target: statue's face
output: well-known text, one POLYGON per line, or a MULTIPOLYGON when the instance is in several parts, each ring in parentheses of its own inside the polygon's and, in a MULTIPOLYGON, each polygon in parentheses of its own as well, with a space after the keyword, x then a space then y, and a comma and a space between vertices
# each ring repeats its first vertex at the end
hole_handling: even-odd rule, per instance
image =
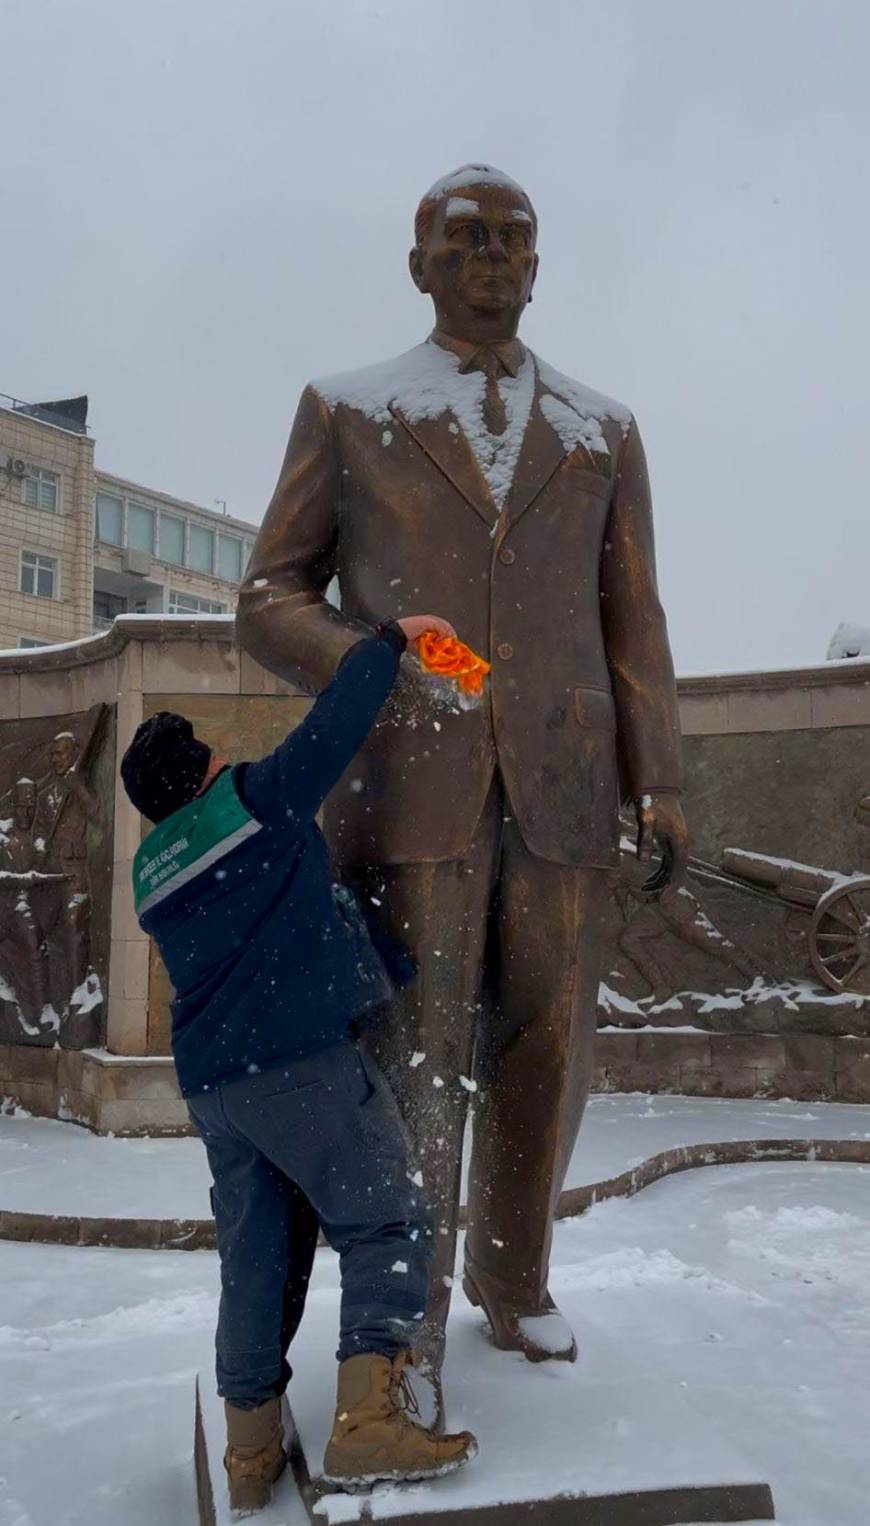
POLYGON ((530 204, 522 191, 500 185, 469 186, 444 195, 436 205, 432 228, 423 246, 413 249, 409 266, 419 290, 431 294, 440 324, 459 337, 465 327, 474 328, 481 320, 498 322, 501 317, 514 327, 529 299, 537 271, 534 221, 530 204))
POLYGON ((67 773, 74 763, 76 755, 75 743, 72 738, 60 737, 53 740, 49 750, 49 757, 51 766, 56 775, 61 776, 67 773))

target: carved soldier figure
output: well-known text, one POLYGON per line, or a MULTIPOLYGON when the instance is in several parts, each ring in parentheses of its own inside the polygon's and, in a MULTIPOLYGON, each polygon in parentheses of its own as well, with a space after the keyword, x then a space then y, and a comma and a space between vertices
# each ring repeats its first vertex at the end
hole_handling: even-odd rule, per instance
POLYGON ((86 785, 79 771, 77 744, 71 732, 61 732, 54 737, 49 748, 50 775, 40 781, 35 828, 36 847, 44 857, 44 868, 67 876, 63 909, 70 994, 81 987, 88 973, 90 899, 87 864, 87 824, 98 820, 100 813, 99 801, 86 785))
POLYGON ((36 786, 30 778, 21 777, 7 795, 13 813, 0 842, 0 972, 15 996, 21 1022, 29 1038, 49 1036, 52 1043, 57 1024, 48 1005, 45 956, 41 933, 35 917, 32 896, 32 874, 37 856, 33 835, 37 801, 36 786))
POLYGON ((642 857, 664 843, 664 877, 681 877, 687 855, 675 686, 665 622, 657 593, 648 479, 638 427, 628 410, 546 366, 516 336, 538 270, 536 213, 524 190, 491 167, 472 164, 436 183, 418 207, 410 266, 413 282, 434 302, 435 330, 425 342, 396 360, 310 385, 303 393, 282 469, 240 594, 238 639, 265 667, 312 692, 326 684, 346 650, 378 621, 424 607, 444 617, 493 665, 485 703, 474 710, 426 710, 425 681, 409 659, 396 696, 326 806, 325 828, 340 869, 386 932, 412 948, 419 973, 370 1040, 400 1099, 435 1211, 436 1258, 427 1328, 430 1367, 437 1378, 454 1265, 463 1134, 469 1097, 476 1089, 464 1288, 487 1315, 497 1344, 535 1360, 575 1358, 577 1348, 546 1287, 553 1215, 576 1138, 591 1078, 603 913, 617 856, 619 779, 636 803, 642 857), (334 575, 340 585, 341 609, 324 597, 334 575))
POLYGON ((660 896, 650 900, 630 866, 626 865, 615 890, 615 897, 624 923, 618 941, 619 949, 649 986, 653 1006, 668 1003, 678 986, 680 965, 679 944, 688 945, 735 972, 750 985, 762 972, 758 963, 749 958, 713 924, 696 896, 684 885, 669 885, 660 896))
POLYGON ((37 801, 36 786, 30 778, 20 777, 5 798, 11 803, 12 818, 0 843, 0 866, 3 870, 16 874, 23 874, 35 868, 36 850, 33 837, 33 829, 37 801))

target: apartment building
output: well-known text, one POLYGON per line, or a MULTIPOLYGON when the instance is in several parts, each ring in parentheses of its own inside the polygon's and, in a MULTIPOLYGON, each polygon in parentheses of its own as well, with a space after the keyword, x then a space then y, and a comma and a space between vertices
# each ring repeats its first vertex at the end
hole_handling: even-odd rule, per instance
POLYGON ((108 627, 117 614, 129 612, 178 614, 231 612, 257 530, 253 524, 122 479, 96 467, 94 440, 87 430, 87 398, 32 405, 0 394, 0 648, 70 641, 108 627))

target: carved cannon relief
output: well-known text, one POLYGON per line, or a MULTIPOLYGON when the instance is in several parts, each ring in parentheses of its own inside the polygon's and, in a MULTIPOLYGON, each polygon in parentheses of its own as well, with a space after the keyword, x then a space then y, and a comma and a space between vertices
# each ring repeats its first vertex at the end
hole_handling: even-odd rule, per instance
MULTIPOLYGON (((870 875, 859 872, 847 874, 736 848, 725 848, 718 865, 692 858, 686 885, 652 902, 643 892, 645 873, 635 862, 631 843, 625 838, 613 899, 614 913, 600 997, 599 1027, 689 1026, 710 1031, 774 1033, 795 1032, 866 1035, 870 1032, 870 875)), ((870 826, 870 795, 856 805, 856 819, 870 826)))

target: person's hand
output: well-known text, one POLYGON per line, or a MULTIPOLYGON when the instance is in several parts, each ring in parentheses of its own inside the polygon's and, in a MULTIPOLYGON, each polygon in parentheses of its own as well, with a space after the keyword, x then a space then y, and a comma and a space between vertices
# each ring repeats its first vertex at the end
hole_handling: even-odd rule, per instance
POLYGON ((421 615, 402 618, 396 622, 403 631, 409 644, 427 632, 434 631, 442 636, 455 637, 457 632, 450 623, 442 618, 431 615, 421 615))
POLYGON ((636 802, 638 827, 637 856, 640 863, 648 863, 651 859, 656 841, 661 845, 662 853, 661 863, 642 885, 643 893, 650 899, 658 899, 669 886, 678 886, 685 877, 688 865, 689 849, 688 831, 679 795, 664 793, 652 793, 641 797, 636 802))

